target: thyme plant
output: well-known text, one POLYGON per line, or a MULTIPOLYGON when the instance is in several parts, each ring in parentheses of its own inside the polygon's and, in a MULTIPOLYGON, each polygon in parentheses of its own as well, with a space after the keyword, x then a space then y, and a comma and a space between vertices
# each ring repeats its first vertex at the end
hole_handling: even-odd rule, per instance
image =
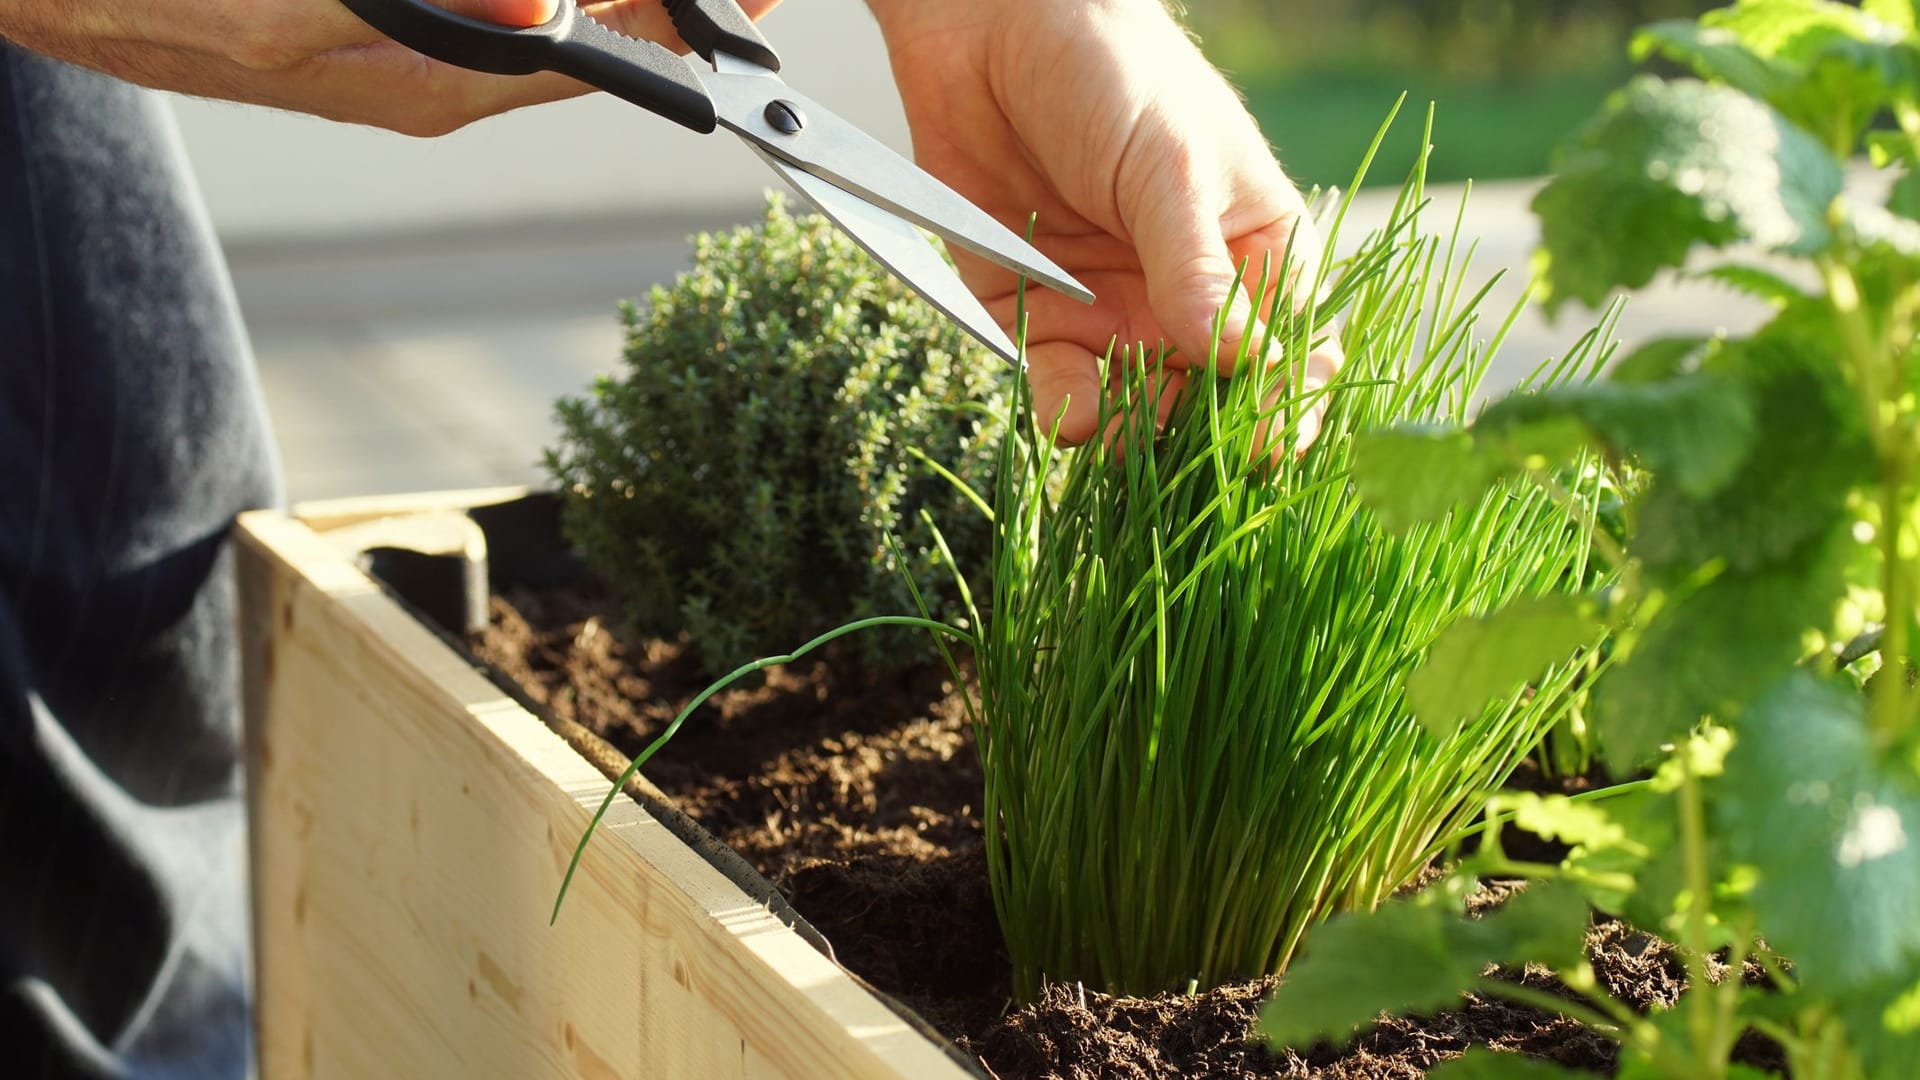
MULTIPOLYGON (((1490 407, 1468 430, 1375 432, 1356 446, 1356 473, 1367 504, 1414 530, 1472 512, 1488 484, 1552 483, 1552 464, 1598 452, 1650 475, 1623 503, 1620 535, 1596 534, 1597 550, 1618 576, 1588 607, 1615 632, 1615 658, 1594 686, 1592 718, 1600 752, 1613 774, 1648 777, 1598 803, 1509 794, 1493 799, 1487 840, 1442 889, 1319 929, 1264 1014, 1268 1037, 1287 1045, 1346 1036, 1380 1012, 1444 1008, 1465 988, 1573 1016, 1620 1041, 1622 1076, 1714 1079, 1754 1075, 1733 1056, 1748 1031, 1772 1038, 1797 1078, 1910 1078, 1920 1062, 1920 694, 1915 691, 1920 582, 1920 7, 1910 0, 1742 0, 1693 22, 1656 23, 1640 36, 1636 52, 1690 68, 1698 78, 1636 78, 1562 152, 1558 175, 1540 194, 1543 282, 1553 301, 1594 303, 1667 270, 1701 274, 1769 301, 1776 314, 1753 335, 1658 340, 1623 360, 1604 382, 1519 396, 1490 407), (1643 1014, 1606 993, 1581 950, 1590 907, 1670 937, 1679 947, 1689 986, 1674 1008, 1643 1014), (1460 898, 1482 873, 1531 879, 1521 899, 1476 922, 1458 918, 1460 898), (1549 865, 1509 857, 1501 836, 1512 825, 1571 843, 1567 859, 1549 865), (1492 962, 1549 967, 1566 989, 1552 996, 1488 973, 1492 962), (1848 161, 1861 151, 1884 171, 1879 192, 1848 184, 1848 161), (1739 255, 1695 261, 1738 245, 1739 255)), ((1444 1069, 1447 1077, 1572 1076, 1556 1067, 1480 1051, 1444 1069)), ((1538 640, 1525 608, 1489 615, 1481 663, 1538 640)))
MULTIPOLYGON (((563 526, 640 632, 667 637, 685 632, 704 668, 723 671, 739 656, 767 653, 856 617, 911 609, 913 589, 943 618, 960 616, 949 572, 919 514, 924 508, 945 524, 947 552, 972 574, 985 574, 990 534, 942 472, 987 484, 1011 373, 818 215, 794 216, 775 195, 758 227, 696 237, 692 268, 669 287, 656 288, 646 309, 623 307, 626 341, 623 370, 599 380, 590 394, 559 402, 560 433, 544 460, 564 500, 563 526)), ((924 633, 881 629, 849 643, 863 663, 885 667, 932 657, 924 633)))

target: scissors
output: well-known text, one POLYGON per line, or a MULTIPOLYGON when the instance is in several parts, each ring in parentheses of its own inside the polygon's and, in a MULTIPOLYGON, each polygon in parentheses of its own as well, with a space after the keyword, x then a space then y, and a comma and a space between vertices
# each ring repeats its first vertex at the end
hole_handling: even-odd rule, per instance
POLYGON ((631 38, 600 24, 573 0, 561 0, 552 19, 531 28, 504 27, 452 13, 425 0, 342 0, 346 7, 377 30, 419 53, 462 68, 510 76, 550 70, 582 81, 705 135, 723 126, 741 138, 766 164, 887 269, 990 350, 1016 366, 1023 362, 1014 345, 950 266, 916 229, 923 228, 969 252, 1081 301, 1092 302, 1092 293, 1019 236, 929 174, 823 106, 791 90, 779 76, 780 60, 735 0, 662 0, 683 40, 713 68, 706 74, 659 44, 631 38))

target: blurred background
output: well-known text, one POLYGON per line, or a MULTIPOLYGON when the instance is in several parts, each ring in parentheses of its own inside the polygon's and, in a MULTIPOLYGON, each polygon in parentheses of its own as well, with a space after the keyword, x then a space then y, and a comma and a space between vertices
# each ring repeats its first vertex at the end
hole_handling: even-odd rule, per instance
MULTIPOLYGON (((249 107, 181 99, 175 110, 249 323, 294 500, 535 482, 556 396, 582 391, 620 360, 619 300, 639 297, 686 265, 690 234, 755 219, 772 175, 732 137, 698 138, 623 103, 597 95, 493 118, 441 139, 419 140, 249 107)), ((1211 57, 1239 84, 1283 161, 1301 185, 1346 185, 1381 122, 1403 90, 1410 101, 1369 180, 1396 186, 1414 157, 1427 100, 1438 103, 1434 178, 1477 182, 1464 227, 1480 240, 1480 269, 1514 268, 1489 301, 1499 313, 1521 296, 1535 232, 1527 204, 1554 147, 1626 77, 1625 43, 1634 24, 1712 6, 1677 0, 1190 0, 1190 21, 1211 57)), ((861 0, 789 0, 764 23, 794 84, 905 153, 910 146, 877 31, 861 0)), ((1697 286, 1655 290, 1636 299, 1621 337, 1742 325, 1760 312, 1697 286)), ((1554 325, 1523 319, 1494 373, 1508 382, 1569 345, 1592 320, 1575 314, 1554 325)), ((1361 193, 1354 234, 1384 218, 1391 192, 1385 186, 1361 193)), ((1435 191, 1450 213, 1463 188, 1435 191)))
POLYGON ((1694 15, 1720 4, 1697 0, 1188 0, 1192 22, 1211 58, 1232 76, 1293 178, 1304 187, 1348 184, 1388 110, 1403 91, 1409 104, 1384 145, 1369 182, 1397 185, 1414 159, 1428 101, 1437 105, 1436 149, 1430 163, 1430 178, 1438 181, 1489 180, 1535 177, 1547 172, 1552 148, 1580 124, 1629 73, 1628 44, 1634 28, 1659 19, 1694 15))

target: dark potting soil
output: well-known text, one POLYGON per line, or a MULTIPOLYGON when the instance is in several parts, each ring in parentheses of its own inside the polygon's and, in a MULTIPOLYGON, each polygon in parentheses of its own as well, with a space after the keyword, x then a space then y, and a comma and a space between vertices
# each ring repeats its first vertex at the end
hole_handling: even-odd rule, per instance
MULTIPOLYGON (((1270 1052, 1247 1038, 1271 982, 1263 979, 1191 996, 1119 999, 1072 986, 1053 986, 1037 1004, 1011 1008, 1009 972, 987 887, 978 807, 981 779, 962 700, 949 673, 935 666, 884 677, 852 670, 829 657, 770 670, 762 684, 720 694, 647 766, 647 776, 691 816, 765 875, 830 942, 841 963, 942 1030, 999 1078, 1321 1077, 1412 1078, 1474 1044, 1520 1052, 1604 1074, 1613 1071, 1614 1044, 1567 1019, 1477 996, 1435 1016, 1388 1020, 1341 1051, 1270 1052)), ((627 637, 607 596, 590 589, 515 591, 493 600, 491 626, 470 643, 475 653, 561 719, 581 724, 627 754, 639 751, 705 683, 677 643, 627 637)), ((1622 924, 1607 922, 1589 931, 1588 950, 1602 984, 1639 1007, 1671 1004, 1684 984, 1684 971, 1669 944, 1622 924)), ((1779 1067, 1768 1046, 1755 1042, 1742 1057, 1753 1065, 1779 1067)), ((1552 978, 1532 970, 1510 974, 1540 990, 1555 990, 1552 978)), ((1496 884, 1479 901, 1496 904, 1503 894, 1496 884)))

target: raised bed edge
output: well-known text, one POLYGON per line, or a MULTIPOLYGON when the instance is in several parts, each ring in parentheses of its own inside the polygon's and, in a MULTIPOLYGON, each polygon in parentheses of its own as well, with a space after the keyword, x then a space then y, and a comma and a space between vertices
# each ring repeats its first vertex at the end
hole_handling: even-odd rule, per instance
MULTIPOLYGON (((617 801, 590 849, 557 926, 547 927, 548 910, 575 840, 608 784, 598 771, 407 613, 306 522, 275 511, 242 516, 236 548, 247 690, 246 737, 252 829, 259 1048, 263 1076, 910 1077, 960 1077, 966 1074, 929 1041, 625 797, 617 801)), ((388 515, 494 502, 513 493, 491 491, 334 502, 300 508, 310 522, 335 527, 388 515)))

